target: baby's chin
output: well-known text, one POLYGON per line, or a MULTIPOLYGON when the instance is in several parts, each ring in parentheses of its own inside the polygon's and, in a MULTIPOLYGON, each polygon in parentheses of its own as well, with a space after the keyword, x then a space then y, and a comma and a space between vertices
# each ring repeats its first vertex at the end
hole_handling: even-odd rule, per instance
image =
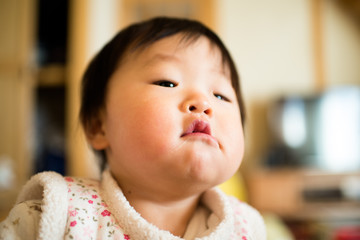
POLYGON ((197 170, 192 172, 190 176, 190 178, 188 182, 191 182, 191 188, 192 188, 200 193, 217 186, 223 183, 229 179, 236 173, 237 169, 238 168, 228 169, 215 169, 217 168, 209 170, 209 169, 201 171, 198 168, 197 170))
POLYGON ((229 159, 221 158, 221 160, 215 158, 213 159, 198 159, 191 163, 191 167, 189 172, 189 176, 195 184, 197 181, 199 184, 204 183, 208 184, 210 186, 215 186, 224 182, 232 177, 236 172, 239 166, 239 162, 234 162, 229 159))

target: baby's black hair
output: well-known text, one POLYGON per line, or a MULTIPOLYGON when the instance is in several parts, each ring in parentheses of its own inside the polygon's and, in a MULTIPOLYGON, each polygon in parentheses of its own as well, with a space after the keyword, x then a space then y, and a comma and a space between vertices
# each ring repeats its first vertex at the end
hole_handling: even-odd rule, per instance
MULTIPOLYGON (((93 59, 90 63, 84 74, 82 81, 81 103, 80 112, 80 120, 86 132, 97 127, 93 126, 99 123, 99 116, 100 112, 105 106, 106 97, 109 80, 114 72, 119 66, 126 55, 137 50, 143 49, 161 39, 172 36, 176 34, 182 34, 185 40, 196 40, 202 36, 208 38, 212 44, 220 50, 222 58, 223 64, 229 68, 230 72, 231 82, 237 96, 237 99, 240 109, 241 118, 243 125, 245 120, 245 112, 244 105, 241 93, 239 78, 235 65, 227 49, 220 39, 215 33, 198 21, 178 18, 159 17, 134 24, 124 29, 114 36, 112 40, 107 43, 93 59)), ((105 151, 100 151, 101 161, 101 169, 103 169, 106 163, 105 151)))

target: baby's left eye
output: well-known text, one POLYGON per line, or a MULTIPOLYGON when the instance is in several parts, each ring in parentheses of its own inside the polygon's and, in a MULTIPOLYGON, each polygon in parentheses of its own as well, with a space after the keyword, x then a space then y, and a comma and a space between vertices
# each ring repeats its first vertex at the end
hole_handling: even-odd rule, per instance
POLYGON ((174 82, 166 80, 160 80, 155 82, 152 84, 157 85, 163 87, 167 87, 172 88, 176 87, 178 84, 174 82))
POLYGON ((230 102, 230 100, 226 97, 220 94, 218 94, 214 93, 214 96, 219 99, 225 101, 230 102))

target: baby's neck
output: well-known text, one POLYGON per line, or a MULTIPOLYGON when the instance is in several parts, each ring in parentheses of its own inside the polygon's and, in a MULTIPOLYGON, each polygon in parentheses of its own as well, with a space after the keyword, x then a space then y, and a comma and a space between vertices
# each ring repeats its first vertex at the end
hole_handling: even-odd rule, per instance
POLYGON ((153 199, 147 199, 137 195, 136 193, 124 193, 127 199, 137 212, 139 212, 144 219, 158 227, 160 229, 168 231, 172 233, 173 235, 181 237, 183 236, 186 230, 187 226, 197 207, 200 199, 200 195, 190 197, 176 201, 173 200, 169 201, 157 201, 153 199))

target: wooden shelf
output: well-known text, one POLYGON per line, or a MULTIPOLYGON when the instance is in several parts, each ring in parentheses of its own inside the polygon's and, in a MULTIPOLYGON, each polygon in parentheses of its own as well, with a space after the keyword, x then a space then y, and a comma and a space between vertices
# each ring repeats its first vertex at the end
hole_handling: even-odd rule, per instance
POLYGON ((62 64, 49 64, 39 69, 37 79, 37 85, 43 87, 65 86, 65 81, 66 77, 65 66, 62 64))
POLYGON ((352 177, 360 178, 360 172, 346 173, 330 173, 321 171, 284 169, 280 170, 269 170, 261 169, 252 174, 248 180, 249 184, 249 195, 251 203, 253 206, 263 212, 272 212, 286 219, 297 220, 360 220, 360 199, 349 199, 342 194, 337 194, 337 190, 341 193, 342 189, 342 185, 347 178, 352 177), (318 191, 319 195, 308 198, 303 195, 307 191, 318 191))

